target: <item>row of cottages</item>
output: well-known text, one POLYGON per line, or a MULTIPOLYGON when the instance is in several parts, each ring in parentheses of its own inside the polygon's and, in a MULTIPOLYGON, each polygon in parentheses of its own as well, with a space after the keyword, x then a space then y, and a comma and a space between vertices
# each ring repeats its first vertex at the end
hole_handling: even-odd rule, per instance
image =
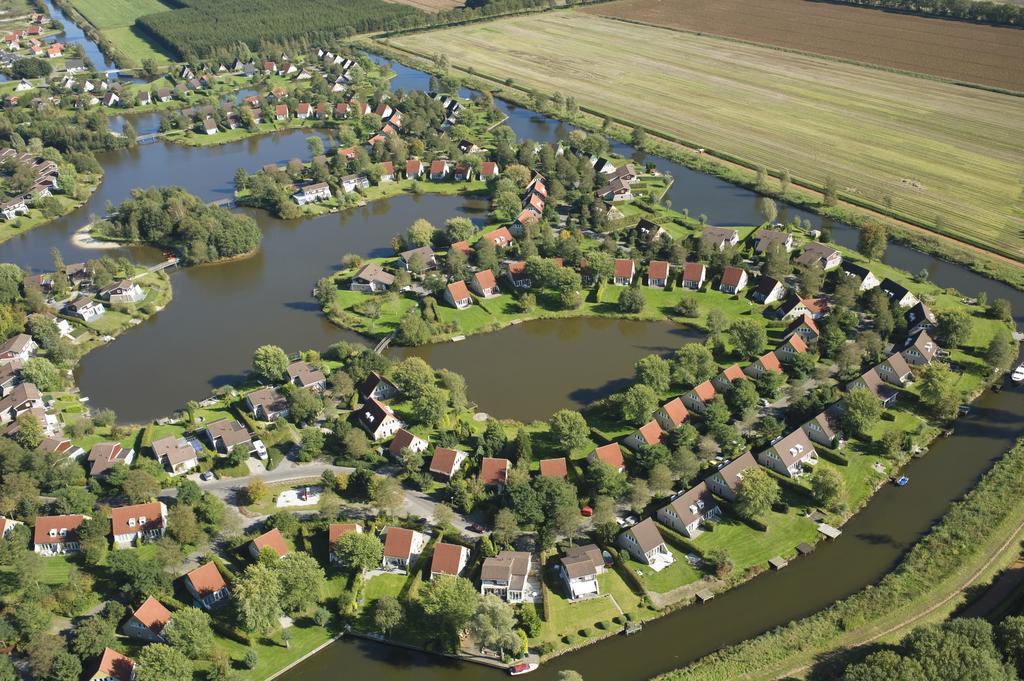
POLYGON ((867 389, 879 399, 886 408, 898 398, 898 392, 894 387, 904 387, 913 380, 913 368, 929 364, 940 355, 942 349, 931 337, 926 330, 921 330, 908 339, 902 350, 893 353, 884 360, 847 384, 847 390, 858 388, 867 389))
POLYGON ((6 219, 10 220, 20 214, 28 213, 28 203, 36 199, 50 196, 52 191, 59 188, 58 180, 59 170, 55 162, 41 158, 27 152, 23 152, 10 148, 2 148, 0 152, 0 163, 9 163, 21 167, 27 167, 34 176, 32 186, 27 192, 0 205, 0 214, 6 219))
POLYGON ((510 603, 522 603, 533 595, 528 580, 532 566, 532 555, 528 552, 503 550, 497 556, 485 558, 481 568, 480 594, 485 595, 492 594, 510 603))
POLYGON ((600 595, 598 576, 606 571, 606 564, 601 550, 594 544, 570 548, 560 559, 558 569, 571 600, 576 600, 600 595))
POLYGON ((722 511, 716 499, 716 495, 730 502, 735 500, 745 472, 758 464, 749 452, 730 462, 707 478, 690 489, 678 494, 656 512, 657 519, 668 527, 687 537, 692 538, 698 536, 702 524, 721 516, 722 511))
POLYGON ((607 183, 596 191, 596 196, 605 201, 614 203, 633 199, 632 187, 639 182, 639 177, 636 172, 635 167, 632 163, 628 163, 611 172, 607 183))
POLYGON ((518 235, 524 234, 528 226, 535 223, 542 217, 546 204, 548 193, 544 177, 538 173, 533 176, 524 189, 521 211, 514 221, 511 227, 512 232, 518 235))

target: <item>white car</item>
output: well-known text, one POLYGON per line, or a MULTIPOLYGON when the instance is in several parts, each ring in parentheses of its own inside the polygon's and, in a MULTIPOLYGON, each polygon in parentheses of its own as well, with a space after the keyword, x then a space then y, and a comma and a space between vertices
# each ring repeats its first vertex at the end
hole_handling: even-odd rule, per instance
POLYGON ((268 460, 268 455, 267 448, 261 440, 257 439, 252 442, 253 447, 252 452, 259 458, 264 461, 268 460))

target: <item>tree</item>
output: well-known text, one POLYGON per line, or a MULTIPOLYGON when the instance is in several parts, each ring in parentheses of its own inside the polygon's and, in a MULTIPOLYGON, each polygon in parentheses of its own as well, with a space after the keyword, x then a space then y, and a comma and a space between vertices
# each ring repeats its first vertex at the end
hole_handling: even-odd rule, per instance
POLYGON ((255 505, 267 497, 269 493, 269 489, 264 480, 258 476, 250 479, 249 483, 245 489, 244 497, 248 505, 255 505))
POLYGON ((374 625, 382 634, 387 635, 404 620, 404 609, 401 603, 395 596, 389 595, 384 595, 375 602, 373 618, 374 625))
POLYGON ((763 515, 768 512, 773 504, 777 502, 780 496, 779 484, 763 469, 758 466, 745 471, 743 478, 738 487, 736 502, 736 509, 742 516, 752 519, 763 515))
POLYGON ((252 366, 254 372, 259 378, 268 383, 278 383, 283 379, 289 364, 288 356, 280 347, 273 345, 264 345, 257 348, 253 355, 252 366))
POLYGON ((944 346, 950 348, 961 347, 969 340, 973 326, 973 320, 969 314, 961 310, 953 310, 938 314, 937 327, 938 336, 944 346))
POLYGON ((73 638, 71 644, 71 650, 81 658, 91 658, 101 655, 105 648, 114 646, 117 640, 116 627, 117 623, 99 615, 82 619, 74 628, 73 638))
POLYGON ((863 436, 876 424, 882 413, 882 406, 878 398, 867 388, 856 387, 848 392, 844 401, 844 408, 840 417, 840 421, 843 428, 848 434, 856 436, 863 436))
POLYGON ((137 681, 179 681, 192 678, 193 670, 193 662, 181 651, 169 645, 158 643, 145 645, 136 658, 135 674, 137 681))
POLYGON ((587 444, 589 440, 589 427, 580 412, 563 409, 555 413, 551 418, 549 422, 552 435, 564 451, 570 452, 587 444))
POLYGON ((627 501, 632 511, 640 514, 650 501, 652 494, 648 482, 640 477, 630 482, 627 494, 627 501))
POLYGON ((646 300, 643 294, 638 288, 628 287, 621 294, 618 303, 620 312, 627 314, 638 314, 642 312, 645 306, 646 300))
POLYGON ((718 367, 710 350, 704 345, 697 343, 688 343, 675 352, 673 370, 673 379, 676 384, 688 387, 695 386, 715 376, 718 372, 718 367))
POLYGON ((431 245, 436 229, 429 221, 421 218, 416 220, 409 228, 407 234, 407 240, 411 248, 427 247, 431 245))
POLYGON ((371 489, 371 498, 374 505, 378 508, 386 513, 393 515, 399 510, 404 502, 404 493, 399 482, 395 478, 389 477, 384 477, 375 479, 371 489))
POLYGON ((919 662, 915 659, 902 656, 895 651, 883 650, 867 656, 862 662, 848 666, 843 675, 843 681, 928 681, 919 662))
MULTIPOLYGON (((307 427, 302 430, 302 434, 301 443, 298 454, 298 460, 305 462, 312 461, 321 455, 324 447, 325 437, 322 431, 316 427, 307 427)), ((304 390, 302 392, 309 392, 304 390)))
POLYGON ((31 412, 23 412, 16 419, 17 430, 13 436, 17 443, 27 450, 32 450, 39 446, 45 436, 43 429, 38 420, 31 412))
POLYGON ((637 361, 634 366, 635 373, 637 381, 646 385, 659 393, 668 390, 670 382, 670 365, 668 361, 657 355, 650 355, 637 361))
POLYGON ((323 591, 326 581, 325 572, 314 557, 305 552, 297 551, 286 554, 277 565, 279 578, 282 590, 280 605, 285 612, 293 615, 302 611, 312 604, 319 603, 323 600, 323 591))
POLYGON ((725 399, 731 410, 734 418, 738 420, 742 420, 752 413, 757 406, 760 398, 757 389, 756 384, 751 380, 738 378, 733 383, 733 389, 727 392, 725 399))
POLYGON ((992 624, 982 619, 954 618, 942 623, 918 627, 903 640, 902 647, 906 654, 919 662, 927 679, 956 679, 966 681, 1008 681, 1016 676, 1005 667, 993 642, 992 624))
POLYGON ((834 468, 818 465, 810 478, 812 494, 816 502, 821 506, 831 509, 837 509, 845 496, 845 487, 843 478, 834 468))
POLYGON ((34 383, 42 392, 51 392, 59 390, 64 386, 64 373, 48 359, 41 357, 33 357, 25 362, 21 370, 22 381, 34 383))
POLYGON ((635 425, 640 426, 647 422, 658 405, 657 395, 649 386, 640 384, 631 386, 623 395, 621 406, 623 419, 635 425))
POLYGON ((192 546, 197 546, 205 540, 206 536, 199 524, 194 509, 190 506, 178 503, 169 510, 167 516, 167 534, 181 545, 192 546))
POLYGON ((51 664, 50 673, 46 676, 51 681, 78 681, 81 675, 83 670, 81 661, 69 652, 65 650, 58 650, 54 656, 51 664))
POLYGON ((239 623, 247 632, 268 633, 277 627, 282 593, 282 587, 277 569, 273 566, 258 562, 250 565, 241 576, 236 579, 233 591, 239 623))
POLYGON ((651 468, 648 478, 650 487, 655 496, 666 496, 672 492, 674 480, 671 471, 667 465, 663 463, 657 463, 651 468))
POLYGON ((613 499, 621 498, 627 490, 628 482, 626 475, 618 469, 599 460, 595 460, 588 464, 585 475, 588 491, 594 495, 604 495, 613 499))
POLYGON ((447 398, 442 389, 431 385, 426 387, 412 400, 411 413, 417 422, 432 427, 439 427, 447 412, 447 398))
POLYGON ((1011 343, 1008 333, 1001 328, 992 339, 986 349, 984 357, 987 364, 994 369, 999 370, 1005 370, 1011 363, 1015 355, 1016 348, 1011 343))
POLYGON ((814 264, 810 266, 800 268, 798 274, 799 287, 801 292, 807 296, 816 296, 821 290, 824 283, 825 274, 823 269, 819 264, 814 264))
POLYGON ((989 308, 989 314, 994 318, 1005 322, 1009 324, 1013 324, 1013 320, 1012 307, 1010 301, 1004 298, 1000 298, 993 301, 989 308))
POLYGON ((502 546, 510 546, 521 533, 515 513, 511 509, 505 508, 501 508, 494 517, 493 527, 491 535, 495 542, 502 546))
POLYGON ((135 504, 147 502, 156 497, 160 491, 160 486, 158 481, 149 473, 142 469, 130 469, 126 475, 124 481, 121 486, 122 491, 131 503, 135 504))
POLYGON ((1018 616, 1008 616, 998 624, 996 630, 996 637, 999 649, 1003 652, 1007 659, 1014 664, 1020 672, 1024 667, 1024 617, 1018 616))
POLYGON ((498 651, 502 656, 507 652, 513 655, 519 655, 522 641, 516 631, 517 620, 511 606, 493 594, 489 594, 481 598, 476 612, 469 623, 468 630, 473 639, 483 648, 498 651))
POLYGON ((323 409, 323 400, 311 390, 300 388, 291 384, 286 384, 283 390, 289 409, 289 420, 297 424, 310 423, 323 409))
POLYGON ((433 369, 422 359, 418 357, 408 357, 395 365, 393 373, 394 383, 410 398, 416 398, 425 388, 435 385, 435 377, 433 369))
POLYGON ((476 612, 480 598, 472 582, 464 578, 448 575, 439 575, 420 589, 420 603, 425 614, 434 620, 440 629, 447 631, 454 639, 476 612))
POLYGON ((213 650, 214 639, 210 617, 206 612, 194 607, 186 607, 175 612, 173 618, 167 623, 162 632, 169 645, 177 649, 188 658, 193 660, 206 658, 213 650))
POLYGON ((753 359, 761 355, 767 340, 767 336, 764 326, 751 319, 741 319, 732 324, 727 331, 730 340, 740 354, 747 359, 753 359))
POLYGON ((934 417, 944 420, 952 418, 956 414, 960 404, 960 392, 957 387, 957 378, 946 363, 935 361, 923 368, 920 373, 919 380, 920 399, 934 417))
POLYGON ((334 547, 335 554, 343 564, 353 571, 361 572, 373 569, 380 565, 383 557, 383 546, 379 538, 370 533, 362 533, 350 532, 339 538, 334 547))
POLYGON ((861 224, 860 229, 857 250, 869 260, 881 260, 884 255, 887 245, 887 229, 883 223, 871 220, 861 224))

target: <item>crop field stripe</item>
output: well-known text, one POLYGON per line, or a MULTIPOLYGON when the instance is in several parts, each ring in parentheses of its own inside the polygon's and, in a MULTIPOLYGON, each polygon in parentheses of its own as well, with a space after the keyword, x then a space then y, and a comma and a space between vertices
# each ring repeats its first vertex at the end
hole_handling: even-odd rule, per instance
POLYGON ((171 7, 158 0, 69 0, 72 5, 91 23, 99 29, 131 26, 137 17, 171 9, 171 7))
POLYGON ((520 86, 574 95, 582 105, 672 136, 692 140, 773 169, 786 168, 795 175, 820 183, 829 173, 836 178, 841 190, 880 204, 889 196, 894 209, 929 224, 942 215, 942 232, 1016 259, 1024 258, 1024 216, 1013 210, 1020 191, 1020 170, 1024 165, 1024 102, 1020 98, 716 38, 614 21, 573 11, 530 16, 400 37, 392 42, 429 56, 443 49, 453 62, 520 86))
POLYGON ((1009 90, 1024 91, 1024 39, 1019 28, 992 26, 881 11, 869 8, 790 0, 620 0, 585 8, 587 13, 665 27, 721 36, 792 49, 1009 90))

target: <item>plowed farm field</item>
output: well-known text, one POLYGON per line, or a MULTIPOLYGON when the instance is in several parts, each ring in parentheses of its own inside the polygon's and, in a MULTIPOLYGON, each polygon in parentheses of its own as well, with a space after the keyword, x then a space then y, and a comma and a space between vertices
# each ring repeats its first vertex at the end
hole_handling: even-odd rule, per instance
POLYGON ((983 85, 1024 92, 1024 29, 993 26, 888 12, 862 7, 846 6, 808 0, 622 0, 586 8, 587 13, 738 39, 983 85))

